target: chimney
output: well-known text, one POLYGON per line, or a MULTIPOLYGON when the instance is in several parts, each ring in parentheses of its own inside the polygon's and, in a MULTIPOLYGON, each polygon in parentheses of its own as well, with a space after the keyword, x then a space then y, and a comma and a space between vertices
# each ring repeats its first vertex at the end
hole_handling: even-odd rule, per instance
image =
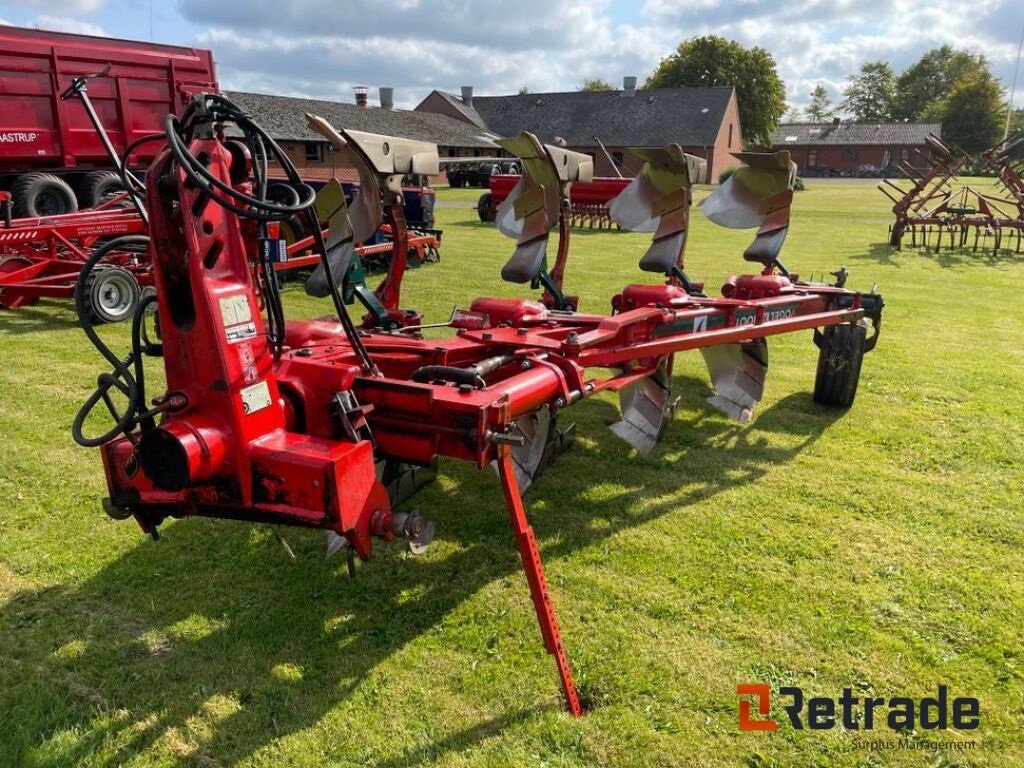
POLYGON ((461 89, 463 103, 468 107, 473 107, 473 86, 462 86, 461 89))
POLYGON ((394 108, 394 87, 380 87, 379 90, 380 106, 381 108, 390 110, 394 108))
POLYGON ((834 117, 832 121, 832 125, 835 126, 839 126, 842 120, 838 117, 834 117))
POLYGON ((365 86, 356 86, 354 88, 356 105, 364 108, 368 106, 368 88, 365 86))
POLYGON ((637 76, 623 76, 623 90, 622 95, 627 96, 633 96, 636 90, 637 80, 637 76))

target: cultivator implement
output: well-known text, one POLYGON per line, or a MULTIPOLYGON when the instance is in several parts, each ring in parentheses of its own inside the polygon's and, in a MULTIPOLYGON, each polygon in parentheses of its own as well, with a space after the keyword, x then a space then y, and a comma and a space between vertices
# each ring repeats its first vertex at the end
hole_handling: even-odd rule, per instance
POLYGON ((972 252, 990 247, 997 252, 1005 247, 1020 252, 1024 227, 1024 185, 1021 181, 1022 164, 1019 156, 1022 140, 982 154, 982 160, 996 175, 999 194, 992 194, 958 182, 957 175, 971 160, 962 150, 948 146, 936 137, 930 135, 927 140, 933 159, 932 168, 922 173, 905 161, 899 165, 913 183, 909 190, 887 179, 878 188, 891 199, 896 220, 890 229, 890 244, 901 249, 909 235, 911 248, 921 247, 938 252, 944 245, 950 249, 971 247, 972 252))
MULTIPOLYGON (((34 304, 42 297, 72 299, 80 272, 93 250, 108 238, 145 233, 145 222, 135 211, 122 206, 125 194, 98 208, 59 216, 12 220, 8 215, 0 227, 0 308, 13 309, 34 304)), ((144 288, 152 285, 152 272, 145 249, 135 244, 109 251, 102 270, 93 275, 86 296, 89 310, 98 321, 116 322, 130 317, 144 288)))
POLYGON ((327 531, 331 550, 346 552, 350 567, 371 555, 373 539, 404 539, 416 553, 429 544, 435 525, 400 505, 432 476, 439 456, 495 466, 547 652, 554 656, 569 711, 582 712, 537 545, 520 495, 571 441, 572 428, 560 424, 565 408, 601 393, 619 393, 623 419, 612 429, 642 453, 653 450, 671 420, 672 359, 685 350, 709 351, 718 408, 747 419, 763 390, 769 336, 811 330, 821 351, 814 400, 840 408, 852 404, 863 354, 875 345, 882 314, 881 296, 797 279, 777 258, 787 230, 792 168, 788 154, 739 156, 746 162, 731 190, 709 199, 704 208, 727 225, 758 228, 745 257, 760 266, 760 273, 729 278, 721 298, 711 298, 683 272, 693 161, 676 146, 645 151, 645 168, 609 208, 620 225, 654 233, 640 270, 659 275, 658 283, 628 285, 612 300, 613 314, 579 312, 563 293, 569 236, 566 214, 573 186, 592 174, 590 157, 541 144, 529 133, 506 142, 523 163, 524 176, 499 220, 517 244, 501 276, 543 292, 543 300, 480 297, 441 324, 454 332, 443 338, 424 338, 420 314, 400 306, 405 250, 397 249, 383 283, 371 292, 352 244, 388 217, 397 243, 404 238, 399 181, 402 175, 437 173, 436 146, 336 128, 312 115, 308 122, 361 170, 361 192, 348 204, 342 195, 304 191, 287 156, 247 116, 222 97, 210 96, 167 125, 167 145, 146 176, 156 295, 135 312, 132 351, 123 359, 101 345, 85 318, 84 327, 113 365, 74 423, 80 444, 100 447, 110 490, 104 509, 116 519, 131 517, 154 538, 166 518, 196 515, 319 528, 327 531), (335 315, 311 321, 288 321, 266 270, 252 269, 267 246, 268 221, 295 215, 327 218, 328 232, 316 242, 321 261, 306 290, 330 300, 335 315), (279 162, 303 194, 294 206, 273 205, 259 197, 261 178, 239 188, 231 184, 232 156, 214 136, 213 123, 232 121, 279 162), (145 355, 162 354, 167 389, 150 402, 140 374, 145 355), (102 400, 116 423, 103 435, 88 437, 83 432, 90 411, 102 400), (161 344, 148 342, 146 306, 156 302, 161 344), (547 241, 556 227, 560 235, 555 268, 547 271, 547 241), (359 323, 347 307, 358 302, 367 312, 359 323), (128 401, 122 409, 111 397, 119 391, 128 401))

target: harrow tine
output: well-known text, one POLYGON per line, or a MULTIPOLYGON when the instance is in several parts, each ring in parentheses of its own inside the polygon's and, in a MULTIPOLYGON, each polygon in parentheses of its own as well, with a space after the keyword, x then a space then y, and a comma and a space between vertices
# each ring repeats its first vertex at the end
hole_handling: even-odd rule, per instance
POLYGON ((754 341, 737 344, 724 344, 707 347, 701 350, 710 373, 715 394, 707 401, 715 408, 730 417, 744 423, 750 420, 755 406, 763 398, 764 384, 768 367, 768 349, 766 339, 762 338, 754 341))

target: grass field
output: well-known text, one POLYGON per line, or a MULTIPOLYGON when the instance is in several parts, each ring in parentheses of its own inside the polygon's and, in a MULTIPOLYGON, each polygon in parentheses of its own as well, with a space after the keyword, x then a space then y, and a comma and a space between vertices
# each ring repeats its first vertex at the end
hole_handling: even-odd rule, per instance
MULTIPOLYGON (((681 400, 676 420, 656 453, 642 459, 606 429, 618 413, 611 397, 575 406, 578 442, 526 495, 574 669, 593 712, 577 721, 563 713, 553 662, 544 654, 495 476, 450 461, 415 503, 438 524, 438 542, 421 558, 384 545, 350 582, 341 560, 324 561, 322 534, 286 530, 293 560, 268 528, 199 519, 168 523, 158 543, 144 538, 132 522, 113 522, 99 508, 106 488, 98 454, 73 445, 68 426, 104 365, 82 336, 69 305, 47 301, 0 317, 0 766, 687 766, 1018 766, 1024 763, 1024 369, 1023 255, 893 252, 886 246, 887 202, 869 183, 810 183, 798 197, 785 262, 806 277, 847 265, 854 288, 878 283, 888 304, 879 347, 866 359, 857 402, 849 412, 827 411, 810 400, 816 354, 809 333, 773 338, 766 396, 750 425, 735 425, 706 406, 709 380, 697 353, 678 359, 674 387, 681 400), (929 696, 941 685, 981 700, 981 727, 971 732, 917 732, 924 740, 973 740, 975 749, 873 752, 857 744, 864 730, 738 732, 736 684, 801 685, 808 695, 929 696)), ((497 276, 512 244, 475 218, 476 191, 442 192, 443 261, 408 275, 403 300, 436 321, 477 295, 526 295, 497 276)), ((636 269, 645 236, 586 232, 576 235, 566 286, 583 297, 583 310, 603 311, 623 284, 653 279, 636 269)), ((695 214, 687 270, 714 290, 731 273, 748 269, 739 256, 751 233, 722 231, 695 214)), ((327 312, 292 284, 285 299, 293 317, 327 312)), ((104 330, 121 347, 127 328, 104 330)))

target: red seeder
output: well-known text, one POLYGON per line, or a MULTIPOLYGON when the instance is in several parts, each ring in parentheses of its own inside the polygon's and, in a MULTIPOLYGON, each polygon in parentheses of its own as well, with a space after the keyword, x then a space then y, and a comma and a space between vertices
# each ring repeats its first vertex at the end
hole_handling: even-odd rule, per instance
POLYGON ((437 147, 425 143, 350 131, 338 132, 318 117, 309 120, 361 174, 360 190, 349 206, 335 188, 291 207, 262 200, 260 173, 244 193, 230 184, 232 156, 215 137, 214 122, 236 121, 259 158, 271 152, 289 175, 295 171, 273 142, 225 98, 210 96, 167 124, 167 144, 145 177, 160 344, 146 341, 147 301, 135 313, 132 352, 125 361, 105 351, 114 366, 75 422, 78 442, 101 447, 110 493, 104 508, 116 518, 132 517, 152 536, 167 517, 210 516, 325 529, 332 547, 366 560, 374 538, 404 537, 414 552, 429 543, 434 525, 398 506, 428 477, 440 455, 496 467, 544 641, 557 663, 567 706, 574 715, 582 711, 521 492, 567 443, 572 431, 557 427, 563 409, 602 392, 619 392, 624 418, 612 429, 642 452, 652 450, 671 417, 670 385, 673 355, 698 348, 706 355, 717 394, 711 403, 745 420, 761 394, 767 363, 767 336, 811 329, 821 350, 815 400, 842 408, 852 403, 863 353, 874 346, 882 312, 881 296, 846 290, 842 271, 836 285, 803 283, 776 258, 788 228, 793 169, 787 153, 738 156, 747 163, 704 204, 709 217, 728 226, 759 227, 746 257, 763 265, 761 273, 730 278, 718 299, 710 297, 681 270, 690 206, 691 159, 676 146, 640 151, 647 161, 642 172, 611 205, 611 214, 622 227, 655 232, 641 268, 665 276, 660 283, 627 285, 612 301, 612 315, 559 309, 567 299, 545 265, 548 234, 560 223, 559 276, 564 269, 568 237, 564 221, 572 183, 591 177, 590 157, 539 143, 530 133, 503 143, 522 161, 525 175, 498 212, 498 225, 517 238, 517 248, 503 271, 504 278, 545 288, 545 300, 479 298, 444 324, 456 332, 444 339, 423 338, 418 313, 401 309, 400 288, 406 250, 398 247, 381 287, 367 289, 353 245, 375 230, 387 212, 396 239, 404 238, 400 186, 402 174, 437 174, 437 147), (287 323, 272 281, 265 279, 268 221, 315 209, 330 228, 318 245, 322 259, 306 290, 331 298, 336 317, 287 323), (162 354, 167 390, 147 403, 140 372, 144 354, 162 354), (81 434, 86 415, 102 399, 118 421, 113 430, 94 439, 81 434), (350 318, 346 303, 358 300, 368 311, 360 326, 350 318), (114 391, 128 396, 128 410, 115 408, 114 391))

